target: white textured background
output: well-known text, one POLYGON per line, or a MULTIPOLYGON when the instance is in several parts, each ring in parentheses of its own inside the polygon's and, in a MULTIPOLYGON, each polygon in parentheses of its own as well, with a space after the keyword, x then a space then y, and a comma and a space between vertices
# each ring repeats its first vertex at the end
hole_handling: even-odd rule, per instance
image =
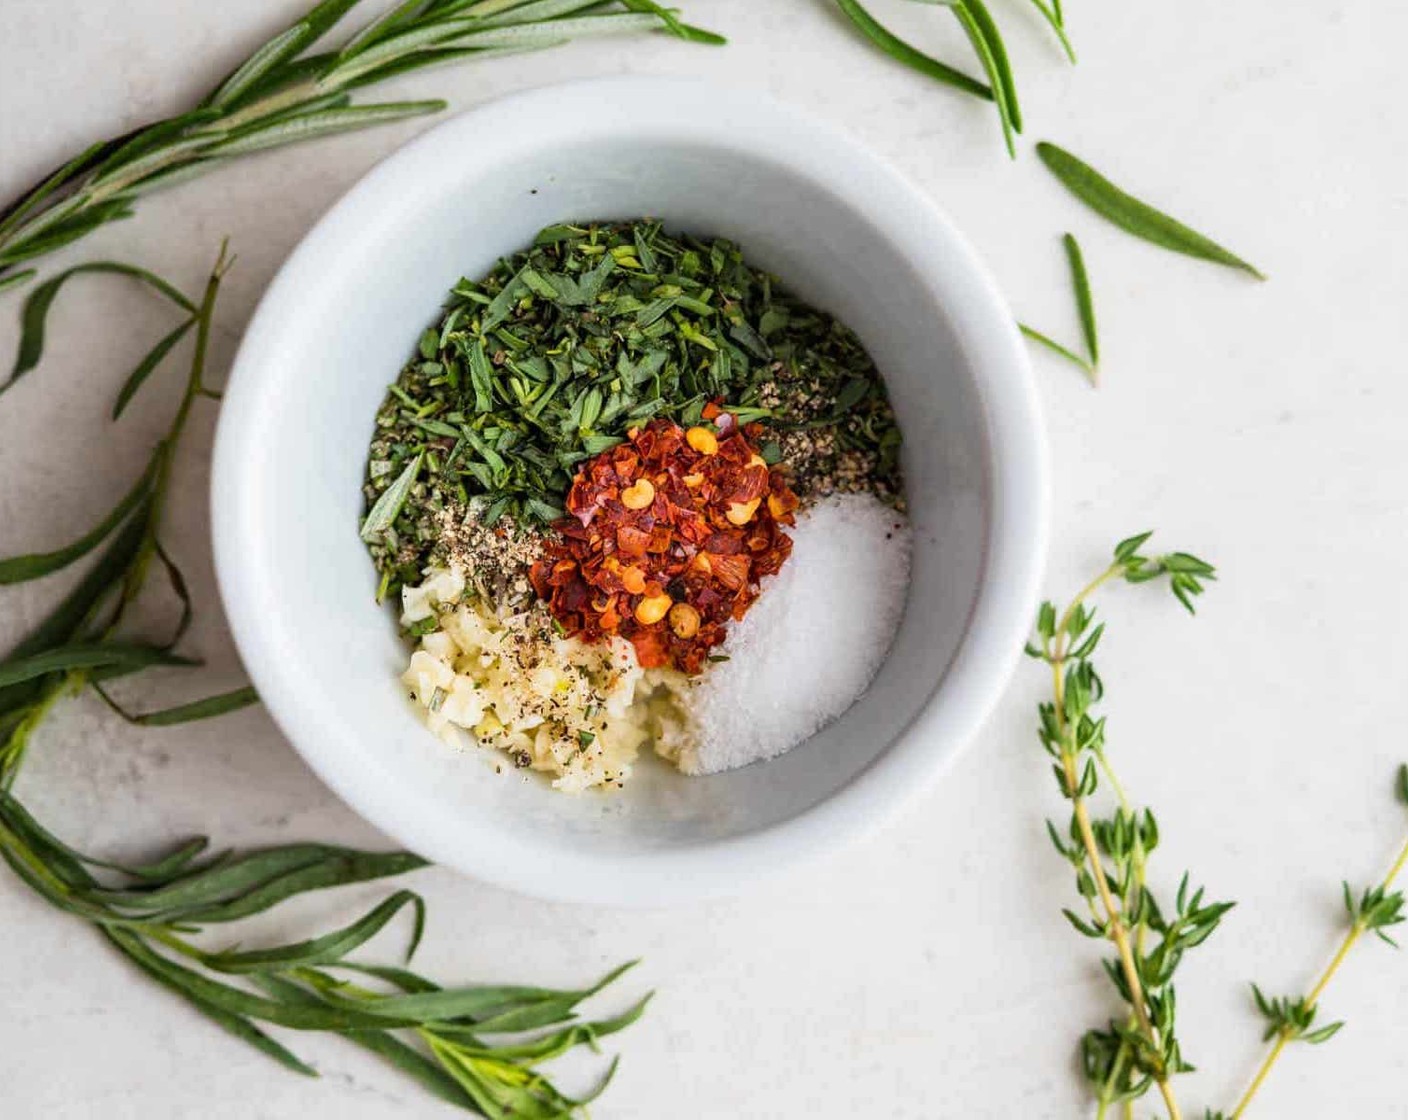
MULTIPOLYGON (((402 83, 395 96, 447 96, 457 108, 556 78, 627 71, 692 73, 762 87, 851 127, 937 197, 988 259, 1021 317, 1070 340, 1077 330, 1057 235, 1072 228, 1085 245, 1102 325, 1107 384, 1092 394, 1071 370, 1036 356, 1053 442, 1057 501, 1049 589, 1063 595, 1100 563, 1113 539, 1146 526, 1218 563, 1223 577, 1194 623, 1161 594, 1116 593, 1106 654, 1112 746, 1129 786, 1158 809, 1166 833, 1156 877, 1171 884, 1185 867, 1239 905, 1219 935, 1186 963, 1180 993, 1186 1053, 1203 1070, 1181 1082, 1189 1115, 1229 1103, 1260 1052, 1245 980, 1288 992, 1308 981, 1338 934, 1338 879, 1368 880, 1385 863, 1407 822, 1387 794, 1391 768, 1408 753, 1405 729, 1408 379, 1400 357, 1408 286, 1408 136, 1401 124, 1408 11, 1344 3, 1067 1, 1082 65, 1069 69, 1020 0, 999 0, 1033 139, 1052 138, 1264 267, 1268 285, 1158 251, 1098 222, 1058 189, 1029 151, 1009 165, 988 108, 933 86, 860 44, 823 0, 688 0, 688 14, 734 39, 720 51, 655 37, 601 42, 430 73, 402 83)), ((1040 674, 1020 674, 983 736, 927 803, 872 842, 756 896, 660 914, 541 905, 432 870, 414 877, 433 907, 423 965, 439 975, 575 983, 630 955, 646 958, 631 987, 661 989, 647 1020, 620 1040, 627 1059, 598 1116, 611 1118, 1070 1117, 1084 1113, 1073 1039, 1113 1010, 1092 955, 1058 916, 1070 889, 1040 822, 1059 807, 1031 731, 1040 674)), ((226 1037, 5 877, 0 879, 0 1112, 9 1117, 395 1117, 451 1115, 392 1072, 334 1040, 292 1039, 325 1073, 320 1083, 296 1078, 226 1037)), ((135 734, 86 700, 69 704, 36 744, 20 790, 43 819, 78 845, 131 854, 200 830, 229 845, 315 838, 381 843, 312 777, 258 709, 187 729, 135 734)), ((82 144, 182 108, 259 40, 303 8, 304 0, 207 5, 165 0, 8 0, 0 6, 0 196, 8 197, 82 144)), ((0 404, 0 554, 56 546, 94 521, 139 469, 180 376, 173 364, 117 430, 104 417, 119 379, 169 320, 164 307, 112 280, 89 279, 61 297, 44 366, 0 404)), ((423 122, 253 158, 141 205, 138 216, 68 252, 65 262, 104 254, 148 264, 194 290, 225 233, 241 256, 222 302, 214 365, 222 372, 261 289, 302 233, 347 186, 423 122)), ((1259 1117, 1408 1117, 1408 960, 1374 943, 1355 955, 1324 1003, 1350 1026, 1328 1046, 1291 1053, 1260 1102, 1259 1117)), ((232 687, 241 677, 215 601, 205 527, 210 411, 203 408, 181 468, 172 537, 203 607, 190 644, 210 661, 201 689, 232 687)), ((897 0, 874 0, 874 11, 952 58, 965 50, 943 13, 897 0)), ((279 932, 301 935, 352 915, 376 887, 301 902, 279 932)), ((39 584, 0 596, 0 643, 33 622, 58 588, 39 584)), ((14 348, 16 297, 0 308, 0 356, 14 348)), ((145 697, 175 699, 190 683, 147 681, 145 697)))

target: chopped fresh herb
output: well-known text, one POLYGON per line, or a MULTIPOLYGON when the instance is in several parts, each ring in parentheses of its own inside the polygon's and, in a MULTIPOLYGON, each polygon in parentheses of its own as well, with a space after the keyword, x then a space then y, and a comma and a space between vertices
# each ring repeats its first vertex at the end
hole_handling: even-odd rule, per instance
POLYGON ((361 529, 383 579, 383 593, 394 593, 445 548, 447 512, 463 514, 470 503, 480 526, 539 528, 560 520, 572 478, 585 460, 620 444, 630 430, 667 417, 690 427, 725 410, 742 423, 762 422, 760 452, 768 463, 786 463, 799 497, 866 489, 900 505, 899 433, 881 376, 853 331, 786 292, 773 277, 749 266, 735 244, 667 235, 655 220, 617 225, 554 225, 542 231, 531 248, 500 261, 482 280, 462 279, 452 288, 439 324, 426 330, 378 413, 364 491, 370 511, 361 529))
POLYGON ((434 632, 439 626, 439 618, 432 614, 426 618, 412 623, 405 627, 403 631, 404 635, 410 638, 419 638, 434 632))

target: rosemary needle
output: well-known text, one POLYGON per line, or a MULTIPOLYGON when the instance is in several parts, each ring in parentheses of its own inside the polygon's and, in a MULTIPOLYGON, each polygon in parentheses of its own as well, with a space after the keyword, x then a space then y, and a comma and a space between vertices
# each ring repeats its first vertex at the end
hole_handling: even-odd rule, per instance
POLYGON ((1039 142, 1036 147, 1039 158, 1063 186, 1095 212, 1135 236, 1175 252, 1238 269, 1262 280, 1267 279, 1259 269, 1205 236, 1124 191, 1080 159, 1049 142, 1039 142))

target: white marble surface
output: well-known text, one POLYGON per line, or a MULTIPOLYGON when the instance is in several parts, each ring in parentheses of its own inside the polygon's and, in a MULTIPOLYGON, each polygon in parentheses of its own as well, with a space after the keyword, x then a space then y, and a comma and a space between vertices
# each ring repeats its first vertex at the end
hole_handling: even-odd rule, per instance
MULTIPOLYGON (((396 92, 468 104, 554 78, 629 70, 692 73, 760 85, 858 131, 941 201, 986 256, 1022 317, 1071 339, 1076 329, 1057 235, 1073 228, 1086 246, 1103 327, 1107 384, 1093 394, 1067 368, 1036 358, 1053 440, 1057 503, 1049 588, 1066 593, 1122 534, 1147 526, 1219 563, 1223 577, 1194 623, 1158 595, 1114 595, 1107 655, 1112 743, 1129 784, 1158 807, 1166 836, 1156 878, 1170 884, 1185 866, 1240 905, 1217 937, 1186 964, 1180 999, 1188 1055, 1203 1070, 1182 1081, 1189 1114, 1227 1103, 1261 1051, 1244 981, 1292 991, 1322 962, 1336 934, 1339 878, 1368 879, 1405 829, 1385 784, 1405 745, 1408 382, 1400 353, 1408 288, 1408 138, 1398 117, 1408 86, 1394 46, 1408 36, 1408 11, 1338 2, 1134 5, 1068 0, 1081 66, 1064 67, 1024 4, 1000 0, 1034 139, 1058 140, 1264 266, 1268 285, 1145 247, 1083 212, 1051 183, 1028 149, 1009 165, 985 107, 935 88, 858 44, 823 0, 689 0, 689 15, 734 37, 722 51, 653 38, 602 42, 423 75, 396 92)), ((1042 816, 1059 810, 1031 731, 1040 675, 1019 675, 981 739, 926 804, 868 844, 754 897, 646 915, 540 904, 431 870, 414 879, 433 905, 424 965, 442 975, 573 982, 629 955, 646 959, 631 989, 660 988, 658 1003, 626 1038, 620 1078, 596 1113, 604 1118, 1069 1117, 1084 1114, 1072 1039, 1112 1011, 1092 956, 1060 919, 1069 884, 1043 836, 1042 816)), ((393 1073, 333 1040, 293 1039, 325 1076, 302 1081, 231 1041, 6 878, 0 881, 0 1112, 9 1117, 396 1117, 450 1115, 393 1073)), ((36 744, 21 791, 57 832, 87 847, 131 853, 200 829, 232 844, 321 837, 376 845, 381 840, 323 789, 257 709, 188 730, 134 734, 86 700, 70 703, 36 744)), ((0 195, 8 196, 81 144, 179 108, 305 0, 219 5, 10 0, 0 6, 0 195)), ((63 297, 44 368, 0 404, 0 554, 55 544, 91 522, 133 474, 170 404, 154 391, 115 432, 104 419, 110 392, 166 318, 142 295, 93 279, 63 297)), ((249 160, 142 205, 139 216, 69 252, 140 260, 194 288, 227 232, 241 257, 229 280, 214 357, 222 369, 262 286, 316 216, 373 162, 423 125, 414 123, 249 160)), ((1408 1116, 1402 1040, 1408 960, 1372 944, 1353 958, 1325 1002, 1350 1025, 1331 1045, 1293 1053, 1270 1083, 1257 1116, 1408 1116)), ((204 489, 212 414, 203 410, 181 470, 172 537, 203 607, 191 641, 214 688, 240 679, 211 586, 204 489)), ((897 0, 874 0, 874 10, 953 56, 963 47, 941 13, 897 0)), ((349 915, 375 888, 303 902, 279 924, 290 935, 349 915)), ((0 642, 33 621, 56 588, 41 584, 0 596, 0 642)), ((0 320, 0 354, 15 344, 13 296, 0 320)))

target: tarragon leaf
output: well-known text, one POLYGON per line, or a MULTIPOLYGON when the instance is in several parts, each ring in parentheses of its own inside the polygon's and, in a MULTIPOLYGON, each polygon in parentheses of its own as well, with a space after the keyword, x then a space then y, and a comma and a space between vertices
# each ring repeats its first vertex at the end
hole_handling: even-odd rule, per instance
POLYGON ((132 488, 94 528, 67 546, 50 552, 21 555, 0 560, 0 585, 19 583, 40 578, 61 570, 86 555, 99 545, 143 503, 150 493, 157 464, 155 456, 132 488))
POLYGON ((15 364, 9 380, 0 386, 1 394, 39 363, 43 351, 47 315, 61 288, 72 277, 83 274, 100 273, 124 275, 141 281, 193 315, 196 310, 194 304, 170 283, 146 269, 117 261, 95 261, 74 266, 50 278, 30 293, 25 302, 21 318, 21 336, 15 364))

